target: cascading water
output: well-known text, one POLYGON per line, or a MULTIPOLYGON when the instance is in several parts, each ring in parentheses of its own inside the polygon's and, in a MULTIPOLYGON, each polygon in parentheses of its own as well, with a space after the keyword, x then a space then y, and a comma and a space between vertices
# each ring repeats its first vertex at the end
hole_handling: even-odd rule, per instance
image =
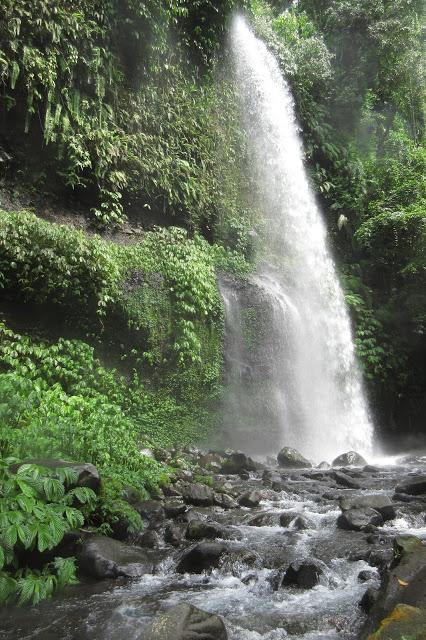
POLYGON ((230 382, 228 397, 224 407, 225 425, 229 444, 260 453, 276 452, 281 445, 292 446, 313 459, 330 459, 345 450, 355 449, 367 455, 371 453, 373 430, 363 392, 362 381, 356 362, 349 318, 331 255, 327 246, 326 229, 309 183, 303 161, 303 151, 294 112, 293 98, 275 58, 254 34, 243 17, 235 17, 231 33, 231 45, 238 93, 240 97, 242 125, 247 134, 250 156, 249 176, 257 205, 262 215, 257 269, 250 284, 268 298, 271 309, 268 324, 269 344, 268 365, 262 375, 263 393, 256 400, 256 425, 249 425, 248 408, 253 406, 253 385, 244 379, 248 356, 243 353, 243 340, 238 338, 243 322, 238 295, 232 295, 226 283, 221 285, 227 313, 228 345, 234 342, 239 358, 229 358, 230 382), (242 425, 232 434, 232 420, 245 415, 246 429, 242 425))

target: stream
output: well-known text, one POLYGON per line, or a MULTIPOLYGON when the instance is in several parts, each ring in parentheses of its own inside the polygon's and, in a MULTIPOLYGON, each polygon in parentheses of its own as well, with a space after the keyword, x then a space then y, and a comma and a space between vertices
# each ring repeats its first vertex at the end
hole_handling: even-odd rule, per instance
POLYGON ((154 615, 182 601, 191 603, 204 610, 216 613, 223 618, 230 640, 281 640, 289 637, 295 640, 355 639, 365 617, 358 605, 367 588, 379 586, 380 571, 392 560, 392 541, 397 534, 411 534, 426 539, 426 504, 422 496, 393 499, 397 517, 367 531, 348 531, 337 528, 336 521, 340 513, 339 501, 342 497, 384 494, 392 499, 397 485, 408 477, 426 472, 426 457, 413 457, 397 464, 343 469, 345 477, 359 484, 360 488, 345 488, 335 479, 333 469, 284 470, 274 466, 264 466, 243 480, 237 475, 214 475, 215 486, 220 487, 225 481, 227 493, 236 497, 250 490, 259 490, 262 498, 260 504, 253 508, 240 507, 226 510, 216 506, 204 507, 187 506, 187 511, 174 520, 184 528, 193 519, 212 522, 224 528, 227 553, 220 566, 198 574, 176 573, 176 563, 195 542, 183 539, 177 548, 164 542, 165 520, 152 526, 158 532, 160 543, 148 552, 156 561, 153 573, 130 581, 122 578, 97 582, 86 582, 67 588, 51 601, 32 608, 3 610, 1 640, 142 640, 154 615), (284 585, 274 591, 275 576, 293 561, 300 559, 317 560, 322 570, 318 583, 312 589, 284 585), (287 526, 280 526, 280 517, 289 513, 287 526), (277 473, 283 486, 270 486, 277 473), (358 577, 361 571, 366 572, 362 582, 358 577), (302 525, 293 518, 302 515, 302 525))

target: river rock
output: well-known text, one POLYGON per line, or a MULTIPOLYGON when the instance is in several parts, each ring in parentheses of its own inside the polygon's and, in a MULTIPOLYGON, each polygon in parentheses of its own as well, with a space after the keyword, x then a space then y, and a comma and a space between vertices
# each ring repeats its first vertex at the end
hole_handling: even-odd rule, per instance
POLYGON ((129 546, 107 537, 101 536, 93 536, 84 541, 78 558, 80 570, 87 575, 97 579, 114 578, 121 576, 128 577, 139 577, 145 574, 152 573, 153 569, 153 564, 148 558, 145 551, 139 547, 129 546))
POLYGON ((375 494, 370 495, 363 495, 340 498, 340 506, 343 512, 353 509, 360 509, 371 508, 377 511, 381 514, 384 521, 394 519, 396 516, 396 512, 391 500, 389 497, 382 494, 375 494))
POLYGON ((138 536, 137 541, 138 545, 149 548, 153 549, 159 546, 160 540, 159 536, 157 532, 151 529, 149 529, 138 536))
POLYGON ((332 471, 331 476, 334 479, 336 483, 347 488, 356 489, 361 489, 361 485, 346 474, 340 471, 332 471))
POLYGON ((267 526, 277 526, 279 517, 277 513, 271 512, 263 512, 250 519, 247 524, 250 526, 258 527, 267 526))
POLYGON ((214 492, 212 488, 202 483, 187 483, 181 485, 179 488, 185 502, 197 506, 212 506, 214 503, 214 492))
POLYGON ((377 578, 377 572, 372 570, 365 569, 360 571, 357 577, 359 582, 363 583, 374 579, 377 578))
POLYGON ((398 604, 393 610, 385 619, 381 621, 380 627, 374 633, 369 636, 369 640, 425 640, 426 636, 426 610, 415 607, 405 604, 398 604))
POLYGON ((228 547, 224 544, 213 542, 201 542, 184 553, 179 560, 176 569, 176 573, 192 573, 199 574, 206 570, 218 567, 222 557, 227 552, 228 547))
POLYGON ((396 493, 407 494, 412 496, 426 494, 426 476, 414 476, 397 486, 395 490, 396 493))
POLYGON ((260 502, 262 497, 259 491, 254 490, 245 493, 240 497, 239 501, 239 505, 250 508, 257 507, 260 502))
POLYGON ((339 467, 356 466, 363 467, 368 463, 361 455, 354 451, 350 451, 340 455, 333 460, 332 465, 334 467, 339 467))
POLYGON ((224 538, 226 534, 222 527, 221 527, 215 523, 207 522, 199 520, 193 520, 188 523, 186 534, 186 538, 190 540, 196 540, 209 539, 224 538))
POLYGON ((368 525, 381 526, 383 525, 383 517, 378 511, 367 507, 368 508, 350 509, 343 512, 337 519, 337 527, 345 530, 360 531, 365 529, 368 525))
POLYGON ((316 468, 319 469, 326 470, 330 469, 331 465, 327 462, 326 461, 322 461, 322 462, 318 464, 316 468))
POLYGON ((242 452, 230 452, 227 456, 222 465, 221 472, 225 474, 238 474, 251 472, 256 470, 255 464, 253 460, 242 452))
POLYGON ((174 518, 185 513, 187 511, 187 507, 183 501, 177 500, 166 500, 163 504, 164 510, 167 518, 174 518))
POLYGON ((190 604, 184 603, 180 603, 155 618, 148 631, 138 637, 138 640, 227 640, 228 637, 225 626, 221 618, 213 614, 201 610, 190 604))
POLYGON ((136 510, 141 516, 144 519, 148 520, 150 526, 154 528, 158 527, 165 519, 165 513, 163 505, 160 501, 156 500, 145 500, 147 501, 140 502, 133 505, 136 510))
POLYGON ((173 546, 177 547, 181 545, 184 539, 185 527, 184 525, 179 525, 173 522, 167 524, 164 533, 164 538, 165 542, 173 546))
POLYGON ((359 606, 364 613, 367 614, 371 611, 378 598, 379 590, 375 588, 369 587, 365 592, 359 603, 359 606))
POLYGON ((225 509, 231 509, 238 508, 238 503, 230 496, 225 493, 214 493, 214 504, 225 509))
MULTIPOLYGON (((368 638, 400 638, 403 636, 381 635, 384 619, 392 621, 392 612, 401 604, 422 610, 426 610, 426 546, 418 539, 412 536, 400 536, 394 540, 394 561, 390 569, 385 573, 379 596, 370 613, 360 635, 361 640, 368 638)), ((424 636, 417 636, 423 639, 424 636)), ((408 633, 406 637, 411 637, 408 633)))
POLYGON ((320 577, 323 573, 323 569, 317 561, 313 560, 304 560, 302 561, 296 561, 291 563, 284 575, 282 584, 288 586, 295 586, 301 588, 311 588, 318 584, 320 577))
POLYGON ((277 458, 278 462, 281 467, 290 469, 305 468, 311 468, 312 464, 305 458, 295 449, 288 447, 284 447, 278 454, 277 458))

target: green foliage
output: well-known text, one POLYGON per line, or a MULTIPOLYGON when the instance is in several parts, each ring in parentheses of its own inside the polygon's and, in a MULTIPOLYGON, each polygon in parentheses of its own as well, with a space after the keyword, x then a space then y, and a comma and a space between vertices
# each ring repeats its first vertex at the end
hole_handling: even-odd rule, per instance
POLYGON ((84 314, 96 313, 104 316, 107 306, 117 297, 120 273, 120 269, 108 244, 95 237, 89 238, 81 232, 62 225, 56 225, 46 222, 27 212, 11 213, 0 210, 0 286, 15 297, 19 297, 25 301, 41 303, 48 302, 65 306, 68 310, 77 304, 86 309, 84 314))
POLYGON ((76 583, 74 558, 65 559, 58 557, 38 571, 32 570, 21 564, 22 552, 26 551, 41 554, 58 546, 68 531, 82 527, 87 517, 94 509, 97 497, 91 489, 79 487, 72 489, 68 487, 77 480, 76 472, 68 468, 48 469, 32 464, 20 464, 13 458, 3 458, 0 462, 0 603, 16 601, 21 605, 29 602, 36 604, 43 599, 51 597, 56 590, 68 584, 76 583))
POLYGON ((5 90, 1 100, 6 108, 6 119, 19 130, 31 135, 39 150, 37 171, 55 175, 65 186, 88 194, 95 222, 109 226, 121 223, 125 217, 125 204, 178 216, 192 226, 210 221, 220 205, 221 191, 216 160, 217 123, 222 117, 214 118, 217 102, 214 85, 208 67, 222 40, 227 17, 237 4, 232 0, 223 0, 219 3, 208 0, 174 0, 166 3, 161 0, 83 2, 79 0, 71 6, 52 7, 46 0, 12 2, 8 0, 0 8, 0 74, 5 90), (204 70, 189 68, 188 56, 204 70))

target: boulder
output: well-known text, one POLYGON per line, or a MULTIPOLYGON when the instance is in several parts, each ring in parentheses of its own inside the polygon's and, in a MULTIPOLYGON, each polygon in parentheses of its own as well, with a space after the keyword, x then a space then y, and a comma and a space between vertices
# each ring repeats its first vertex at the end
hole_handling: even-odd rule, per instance
POLYGON ((364 613, 367 614, 370 612, 377 600, 379 594, 379 590, 374 588, 369 587, 365 592, 359 603, 359 606, 364 613))
POLYGON ((407 494, 412 496, 426 494, 426 476, 414 476, 397 486, 395 490, 396 493, 407 494))
POLYGON ((319 469, 326 470, 330 469, 331 465, 327 462, 326 461, 322 461, 322 462, 318 464, 316 468, 319 469))
POLYGON ((226 534, 222 527, 221 527, 215 523, 212 523, 199 520, 193 520, 188 523, 186 534, 186 538, 190 540, 196 540, 209 539, 224 538, 226 534))
POLYGON ((259 491, 253 490, 255 491, 249 491, 243 494, 239 499, 239 505, 250 508, 257 507, 260 502, 262 497, 259 491))
POLYGON ((173 546, 177 547, 181 545, 183 541, 185 529, 182 525, 180 526, 172 522, 167 525, 164 532, 164 538, 165 542, 173 546))
POLYGON ((368 463, 361 455, 354 451, 350 451, 340 455, 333 460, 332 465, 334 467, 345 467, 356 466, 363 467, 368 463))
POLYGON ((85 487, 91 489, 97 493, 99 491, 101 482, 99 473, 96 467, 90 463, 85 463, 66 461, 59 459, 40 459, 27 459, 22 462, 11 465, 11 470, 15 471, 24 464, 33 464, 51 469, 54 468, 71 468, 77 475, 77 480, 71 487, 85 487))
POLYGON ((377 573, 375 571, 366 569, 368 570, 361 570, 358 575, 358 579, 361 583, 369 581, 376 578, 377 577, 377 573))
POLYGON ((179 560, 176 567, 176 573, 190 573, 199 574, 207 570, 218 567, 223 556, 227 552, 228 548, 225 544, 213 542, 201 542, 184 553, 179 560))
POLYGON ((123 543, 104 536, 94 536, 84 540, 79 556, 79 567, 82 572, 89 576, 97 579, 116 578, 120 576, 129 577, 139 577, 145 574, 153 573, 153 564, 148 558, 145 551, 140 548, 123 544, 123 543))
POLYGON ((388 616, 382 620, 378 629, 373 634, 369 636, 370 640, 425 640, 426 636, 426 610, 415 607, 405 604, 398 604, 388 616))
POLYGON ((174 518, 185 513, 187 509, 185 503, 180 500, 166 500, 163 505, 164 510, 167 518, 174 518))
POLYGON ((227 456, 222 465, 221 472, 225 474, 238 474, 251 472, 256 470, 256 467, 254 461, 243 453, 241 452, 230 452, 227 456))
POLYGON ((340 471, 332 471, 331 476, 335 481, 338 484, 347 488, 356 489, 361 489, 361 485, 346 474, 340 471))
POLYGON ((373 509, 366 507, 368 508, 350 509, 343 512, 337 519, 337 527, 345 530, 360 531, 365 529, 368 525, 381 526, 383 525, 383 518, 379 512, 373 509))
POLYGON ((214 493, 214 504, 225 509, 233 509, 238 507, 238 503, 230 496, 224 493, 214 493))
POLYGON ((384 521, 394 519, 396 516, 396 512, 393 504, 390 498, 382 494, 374 494, 370 495, 363 495, 340 498, 340 506, 343 512, 353 509, 361 509, 370 508, 376 510, 381 514, 384 521))
POLYGON ((295 449, 288 447, 284 447, 278 454, 277 458, 278 462, 281 467, 290 469, 305 468, 311 468, 312 464, 305 458, 295 449))
POLYGON ((136 511, 140 514, 143 519, 148 520, 150 526, 154 528, 162 524, 165 519, 165 513, 162 502, 155 500, 145 500, 147 501, 139 502, 133 505, 136 511))
POLYGON ((214 492, 212 488, 202 483, 187 483, 183 484, 179 487, 183 498, 186 503, 198 506, 212 506, 214 503, 214 492))
POLYGON ((264 512, 259 514, 252 518, 247 522, 248 526, 260 527, 265 526, 278 526, 279 514, 272 512, 264 512))
POLYGON ((323 572, 323 570, 319 562, 312 560, 304 560, 302 561, 296 561, 290 564, 284 575, 282 584, 288 586, 295 586, 301 588, 311 588, 318 584, 320 577, 323 572))
POLYGON ((157 532, 153 530, 148 530, 143 533, 137 538, 137 542, 140 546, 150 548, 152 549, 158 547, 160 542, 159 536, 157 532))
POLYGON ((280 514, 279 525, 286 528, 291 527, 297 530, 305 530, 315 528, 312 522, 302 514, 298 512, 287 512, 280 514))
POLYGON ((180 603, 155 618, 148 630, 138 637, 139 640, 227 640, 228 636, 225 626, 221 618, 216 615, 203 611, 190 604, 184 603, 180 603))
MULTIPOLYGON (((379 595, 360 634, 360 639, 364 640, 371 637, 375 640, 402 638, 404 634, 396 635, 383 635, 385 626, 396 621, 394 614, 395 608, 402 605, 421 610, 426 610, 426 546, 418 539, 412 536, 399 536, 394 541, 394 560, 392 566, 384 575, 379 595), (388 621, 384 627, 384 620, 388 621)), ((424 635, 417 636, 409 633, 406 627, 406 637, 411 639, 411 637, 424 639, 424 635)))

